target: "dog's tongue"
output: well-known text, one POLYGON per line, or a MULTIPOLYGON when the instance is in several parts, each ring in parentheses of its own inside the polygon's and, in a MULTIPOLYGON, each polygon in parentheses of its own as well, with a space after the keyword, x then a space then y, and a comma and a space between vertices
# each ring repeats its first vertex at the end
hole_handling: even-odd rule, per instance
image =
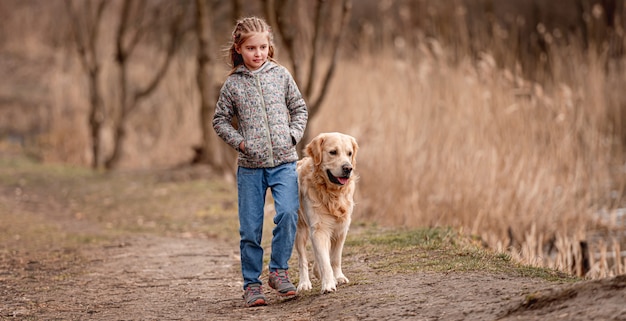
POLYGON ((349 178, 339 177, 337 177, 337 180, 343 185, 347 184, 347 183, 349 180, 349 178))

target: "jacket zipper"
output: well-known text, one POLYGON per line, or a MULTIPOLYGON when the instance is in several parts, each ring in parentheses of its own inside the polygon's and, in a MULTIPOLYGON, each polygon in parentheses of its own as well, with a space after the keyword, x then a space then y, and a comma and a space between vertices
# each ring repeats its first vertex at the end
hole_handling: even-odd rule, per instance
POLYGON ((263 115, 265 128, 268 141, 269 151, 269 158, 270 166, 274 168, 274 160, 272 143, 271 138, 271 132, 269 126, 269 121, 267 113, 266 106, 262 89, 259 76, 258 75, 254 75, 257 83, 257 87, 261 97, 263 115))

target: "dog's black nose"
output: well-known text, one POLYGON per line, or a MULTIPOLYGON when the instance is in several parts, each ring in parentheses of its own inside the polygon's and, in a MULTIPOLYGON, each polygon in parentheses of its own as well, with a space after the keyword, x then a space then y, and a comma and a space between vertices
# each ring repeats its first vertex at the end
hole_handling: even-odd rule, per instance
POLYGON ((353 169, 353 167, 349 164, 344 164, 342 167, 343 172, 345 176, 351 175, 350 174, 353 169))

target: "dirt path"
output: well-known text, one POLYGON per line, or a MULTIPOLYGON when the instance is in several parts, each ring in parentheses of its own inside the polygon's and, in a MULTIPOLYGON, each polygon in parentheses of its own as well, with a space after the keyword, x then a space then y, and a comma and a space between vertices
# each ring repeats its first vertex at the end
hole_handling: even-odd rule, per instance
MULTIPOLYGON (((478 320, 494 319, 503 313, 507 303, 543 282, 536 280, 521 280, 478 274, 452 274, 418 273, 406 275, 381 276, 365 271, 366 278, 353 285, 340 287, 337 293, 325 295, 313 293, 289 300, 282 299, 266 288, 266 293, 270 301, 268 307, 244 308, 241 296, 241 282, 238 270, 238 250, 230 245, 211 240, 168 238, 150 236, 133 238, 116 245, 105 246, 88 254, 90 262, 81 274, 58 282, 51 287, 24 294, 19 300, 25 304, 13 306, 13 311, 3 311, 3 315, 27 319, 90 320, 242 320, 256 318, 267 320, 451 320, 473 319, 478 320)), ((354 269, 367 270, 366 266, 347 261, 347 271, 354 269)))
POLYGON ((543 280, 492 275, 485 273, 431 273, 421 272, 397 275, 378 275, 364 264, 353 260, 346 262, 346 272, 358 270, 361 279, 350 285, 340 287, 336 293, 324 295, 315 293, 305 294, 295 299, 283 300, 266 288, 269 303, 267 307, 244 308, 242 303, 237 248, 215 240, 171 238, 148 236, 129 239, 117 244, 100 247, 98 251, 90 251, 89 262, 81 274, 51 284, 29 287, 30 291, 17 298, 4 298, 2 319, 65 320, 365 320, 542 320, 548 319, 587 320, 596 317, 603 320, 626 320, 624 279, 620 286, 598 298, 598 287, 591 292, 566 290, 566 299, 573 299, 578 292, 582 296, 580 306, 571 305, 560 295, 549 305, 536 309, 521 309, 506 316, 508 311, 522 306, 527 294, 543 289, 549 292, 559 291, 543 280), (585 298, 593 301, 584 303, 585 298))
POLYGON ((159 237, 138 237, 124 242, 117 246, 103 249, 101 258, 94 258, 85 274, 75 279, 59 285, 59 289, 50 294, 60 306, 65 306, 70 309, 62 316, 75 320, 87 318, 95 320, 196 320, 212 319, 209 312, 213 306, 234 305, 239 288, 235 265, 237 264, 235 252, 231 249, 224 248, 208 240, 163 238, 159 237))
MULTIPOLYGON (((169 180, 143 181, 140 189, 124 180, 120 185, 112 184, 110 178, 80 174, 79 179, 58 176, 44 179, 38 174, 28 177, 26 169, 19 180, 13 180, 14 170, 10 170, 0 188, 0 287, 0 320, 330 320, 626 320, 626 276, 596 281, 560 284, 533 277, 484 271, 464 272, 429 272, 418 269, 411 272, 402 269, 380 268, 383 256, 365 251, 350 251, 344 258, 344 271, 352 283, 338 287, 338 292, 322 295, 316 292, 317 280, 313 279, 314 292, 301 294, 296 299, 281 299, 266 287, 269 303, 266 307, 248 308, 243 307, 237 235, 223 238, 201 233, 203 224, 218 224, 223 218, 207 215, 206 209, 218 208, 215 213, 232 210, 231 193, 225 192, 225 200, 209 199, 206 192, 211 187, 186 178, 190 184, 169 180), (146 220, 160 219, 142 214, 142 221, 124 221, 130 211, 135 219, 139 213, 154 213, 154 207, 142 208, 159 199, 158 206, 171 215, 151 224, 157 226, 178 223, 185 228, 171 227, 164 232, 157 229, 149 233, 132 232, 146 220), (112 217, 127 229, 107 231, 105 237, 100 236, 112 217), (100 210, 107 213, 106 221, 98 221, 100 210), (117 207, 105 208, 114 199, 117 207), (174 201, 169 203, 167 196, 171 194, 174 201), (182 185, 181 193, 173 194, 182 185), (90 212, 93 218, 85 219, 90 212)), ((216 187, 211 195, 218 197, 224 188, 216 187)), ((261 279, 267 280, 267 270, 261 279)))

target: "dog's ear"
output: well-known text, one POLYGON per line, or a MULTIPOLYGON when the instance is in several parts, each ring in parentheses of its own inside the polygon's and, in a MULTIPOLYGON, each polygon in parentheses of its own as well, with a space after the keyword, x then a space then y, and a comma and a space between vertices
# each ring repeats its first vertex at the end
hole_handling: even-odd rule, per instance
POLYGON ((356 166, 356 157, 359 147, 355 138, 350 136, 353 149, 353 152, 351 158, 351 162, 353 167, 356 166))
POLYGON ((315 138, 305 147, 306 153, 308 156, 312 157, 315 166, 319 166, 321 164, 322 160, 322 149, 324 140, 324 136, 319 136, 315 138))

